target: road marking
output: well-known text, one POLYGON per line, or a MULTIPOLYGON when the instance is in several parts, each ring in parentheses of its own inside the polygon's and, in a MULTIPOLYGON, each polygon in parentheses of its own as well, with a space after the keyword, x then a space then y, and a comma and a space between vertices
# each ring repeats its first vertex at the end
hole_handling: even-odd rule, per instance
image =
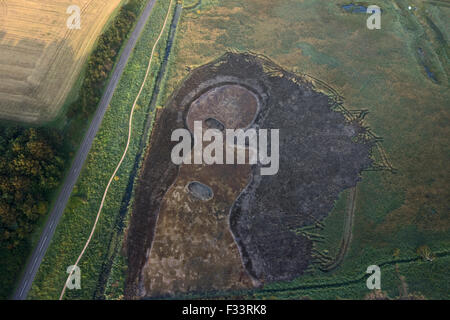
MULTIPOLYGON (((170 15, 173 0, 170 0, 170 2, 163 26, 160 33, 153 46, 147 68, 145 76, 137 96, 130 111, 128 129, 128 137, 126 146, 122 156, 108 183, 102 198, 98 212, 92 229, 88 239, 75 264, 74 265, 74 269, 78 264, 85 252, 91 240, 97 225, 106 197, 113 180, 122 164, 128 151, 130 143, 132 131, 132 127, 133 115, 135 108, 143 90, 151 69, 151 65, 156 47, 160 40, 164 32, 168 19, 170 15)), ((59 298, 59 300, 62 300, 66 289, 67 284, 73 272, 73 269, 69 274, 59 298)))
POLYGON ((22 294, 25 288, 26 284, 22 287, 22 288, 20 292, 19 296, 22 296, 22 294))

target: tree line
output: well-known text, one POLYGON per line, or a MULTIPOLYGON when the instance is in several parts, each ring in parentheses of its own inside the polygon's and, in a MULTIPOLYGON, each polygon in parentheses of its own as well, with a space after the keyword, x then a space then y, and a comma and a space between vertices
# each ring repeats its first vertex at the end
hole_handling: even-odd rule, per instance
POLYGON ((18 127, 0 128, 0 237, 2 246, 12 248, 18 245, 33 229, 35 222, 48 211, 50 194, 58 185, 62 177, 65 160, 62 150, 63 139, 59 133, 45 129, 31 128, 25 129, 18 127))
POLYGON ((146 0, 131 0, 123 6, 111 24, 99 38, 98 43, 88 60, 84 78, 76 101, 70 105, 66 115, 69 120, 63 129, 13 127, 7 126, 0 127, 0 248, 12 249, 17 247, 33 230, 37 220, 48 212, 52 195, 61 182, 63 174, 69 162, 69 151, 74 151, 80 141, 74 141, 73 133, 87 127, 86 119, 95 111, 101 98, 109 73, 112 69, 121 47, 134 24, 140 11, 146 0))
POLYGON ((100 37, 96 47, 88 60, 86 72, 84 78, 80 92, 79 98, 70 106, 68 113, 69 118, 80 116, 86 118, 93 113, 101 98, 105 84, 109 73, 112 69, 116 58, 124 41, 132 28, 140 9, 145 2, 144 0, 131 0, 121 8, 117 16, 112 23, 100 37))

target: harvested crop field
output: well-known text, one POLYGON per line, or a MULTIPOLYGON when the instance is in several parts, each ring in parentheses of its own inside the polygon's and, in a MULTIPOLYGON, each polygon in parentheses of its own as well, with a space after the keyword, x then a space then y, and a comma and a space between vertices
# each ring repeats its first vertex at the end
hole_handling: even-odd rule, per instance
POLYGON ((194 70, 173 95, 168 105, 157 119, 137 188, 134 206, 127 237, 128 274, 125 293, 127 298, 173 296, 180 293, 218 291, 259 286, 267 282, 293 279, 302 275, 313 260, 311 239, 293 232, 298 228, 316 223, 328 215, 341 191, 355 186, 360 179, 360 172, 372 166, 370 154, 374 143, 370 138, 364 138, 366 130, 356 119, 346 119, 343 114, 333 110, 333 101, 327 95, 316 90, 314 84, 301 77, 285 71, 265 57, 248 54, 227 53, 217 60, 194 70), (171 139, 172 130, 186 127, 192 132, 192 121, 201 121, 204 128, 222 126, 226 128, 280 128, 280 169, 276 175, 261 175, 261 164, 224 165, 184 164, 177 166, 171 162, 171 151, 175 144, 171 139))
POLYGON ((49 0, 45 1, 31 0, 9 0, 1 2, 0 11, 1 28, 0 33, 0 118, 22 122, 38 123, 52 120, 58 113, 76 80, 97 38, 113 12, 120 4, 122 0, 49 0), (65 12, 70 5, 77 5, 81 12, 81 29, 68 29, 67 24, 70 15, 65 12))

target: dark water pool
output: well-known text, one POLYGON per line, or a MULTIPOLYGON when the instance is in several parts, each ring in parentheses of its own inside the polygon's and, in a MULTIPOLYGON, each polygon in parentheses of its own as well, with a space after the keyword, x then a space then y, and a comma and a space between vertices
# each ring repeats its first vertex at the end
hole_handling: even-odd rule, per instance
POLYGON ((342 8, 346 11, 353 13, 366 13, 367 11, 367 7, 361 5, 351 4, 346 4, 348 5, 343 5, 342 8))
POLYGON ((206 201, 212 199, 214 195, 212 189, 208 186, 199 182, 195 181, 188 183, 188 190, 195 198, 206 201))
MULTIPOLYGON (((346 4, 348 5, 344 5, 340 8, 342 8, 346 11, 352 13, 366 13, 368 7, 362 5, 352 4, 346 4)), ((376 12, 374 11, 376 10, 372 10, 372 13, 376 12)), ((381 12, 381 9, 380 10, 381 12)))
POLYGON ((428 77, 435 82, 438 82, 436 77, 435 75, 425 63, 425 51, 421 48, 419 47, 417 50, 422 64, 426 72, 428 77))
POLYGON ((424 66, 425 70, 429 78, 433 80, 435 82, 437 82, 437 80, 433 72, 425 65, 424 66))
POLYGON ((216 129, 220 131, 224 131, 225 129, 225 127, 223 123, 218 120, 214 118, 209 118, 205 120, 206 125, 210 128, 212 129, 216 129))

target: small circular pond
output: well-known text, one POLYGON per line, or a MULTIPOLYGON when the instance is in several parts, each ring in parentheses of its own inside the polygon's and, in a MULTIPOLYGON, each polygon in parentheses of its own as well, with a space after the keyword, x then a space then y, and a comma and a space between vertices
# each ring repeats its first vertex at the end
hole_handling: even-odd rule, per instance
POLYGON ((212 189, 208 186, 197 181, 193 181, 188 184, 187 187, 188 192, 197 199, 205 201, 210 200, 213 198, 214 194, 212 189))

